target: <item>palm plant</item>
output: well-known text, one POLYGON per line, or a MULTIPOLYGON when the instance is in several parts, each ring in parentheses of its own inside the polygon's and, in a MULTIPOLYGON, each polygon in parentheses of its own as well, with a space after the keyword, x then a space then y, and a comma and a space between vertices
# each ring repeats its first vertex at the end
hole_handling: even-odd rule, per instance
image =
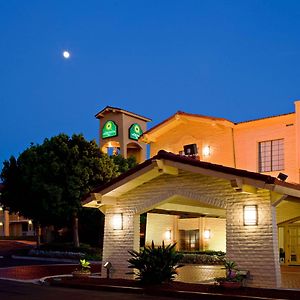
POLYGON ((127 261, 130 263, 129 268, 134 269, 134 271, 128 273, 135 275, 137 280, 145 284, 158 284, 164 282, 168 282, 173 280, 177 274, 176 268, 182 267, 178 263, 182 257, 182 254, 177 253, 175 249, 176 243, 165 246, 163 241, 162 246, 155 247, 152 240, 152 245, 145 247, 139 252, 133 250, 129 252, 132 257, 127 261))

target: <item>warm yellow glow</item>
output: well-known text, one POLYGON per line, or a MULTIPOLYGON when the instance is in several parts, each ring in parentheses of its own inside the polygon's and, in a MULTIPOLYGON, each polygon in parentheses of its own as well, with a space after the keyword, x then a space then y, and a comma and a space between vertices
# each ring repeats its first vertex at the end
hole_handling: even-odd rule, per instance
POLYGON ((0 222, 0 226, 3 226, 3 222, 0 222))
POLYGON ((114 214, 112 220, 112 226, 114 230, 122 230, 123 228, 123 215, 120 213, 116 214, 114 214))
POLYGON ((0 211, 3 211, 3 209, 4 208, 0 207, 0 211))
POLYGON ((171 240, 171 230, 166 230, 165 235, 165 239, 167 240, 171 240))
POLYGON ((210 239, 211 237, 211 231, 209 229, 205 229, 207 230, 204 230, 204 239, 210 239))
POLYGON ((244 225, 247 226, 253 225, 257 225, 257 206, 255 205, 245 205, 244 208, 244 225))
POLYGON ((202 152, 203 156, 210 156, 211 154, 211 150, 210 146, 205 146, 204 148, 203 146, 202 152))
POLYGON ((32 220, 29 220, 28 223, 30 225, 32 225, 32 220))

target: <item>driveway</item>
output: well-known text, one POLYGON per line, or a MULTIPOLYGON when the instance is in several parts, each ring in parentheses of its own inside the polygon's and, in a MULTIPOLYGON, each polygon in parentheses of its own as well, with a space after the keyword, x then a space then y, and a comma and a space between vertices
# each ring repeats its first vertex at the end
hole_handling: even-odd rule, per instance
POLYGON ((47 300, 67 299, 78 300, 87 300, 85 299, 94 300, 104 299, 115 300, 132 300, 145 299, 149 300, 153 299, 160 300, 181 299, 179 298, 175 298, 140 295, 138 294, 118 293, 112 292, 98 291, 86 290, 72 289, 58 288, 46 286, 42 286, 31 284, 7 281, 0 280, 0 299, 3 300, 42 300, 40 299, 47 300))

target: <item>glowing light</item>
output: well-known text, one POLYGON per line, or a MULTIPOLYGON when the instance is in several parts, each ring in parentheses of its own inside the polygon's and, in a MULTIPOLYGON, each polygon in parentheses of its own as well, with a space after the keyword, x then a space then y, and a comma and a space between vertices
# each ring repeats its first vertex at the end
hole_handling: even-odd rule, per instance
POLYGON ((114 214, 112 220, 112 226, 114 230, 122 230, 123 228, 123 215, 120 213, 116 214, 114 214))
POLYGON ((210 239, 211 237, 211 232, 208 228, 207 230, 204 230, 204 239, 210 239))
POLYGON ((70 52, 68 51, 64 51, 63 54, 64 58, 66 59, 70 58, 70 52))
POLYGON ((165 239, 167 240, 171 240, 171 230, 166 230, 165 235, 165 239))
POLYGON ((257 205, 245 205, 244 208, 244 225, 246 226, 257 225, 258 214, 257 211, 257 205))
POLYGON ((31 225, 32 225, 32 220, 28 220, 28 224, 31 225))
POLYGON ((0 226, 3 226, 3 222, 0 222, 0 226))
POLYGON ((203 156, 210 156, 211 154, 211 150, 210 146, 207 146, 203 147, 203 148, 202 152, 203 156))

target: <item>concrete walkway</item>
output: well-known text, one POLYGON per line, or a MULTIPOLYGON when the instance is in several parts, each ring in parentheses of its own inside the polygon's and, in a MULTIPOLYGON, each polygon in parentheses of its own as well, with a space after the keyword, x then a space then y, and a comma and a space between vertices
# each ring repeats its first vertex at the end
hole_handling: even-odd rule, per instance
MULTIPOLYGON (((6 278, 16 280, 22 280, 26 281, 31 280, 36 280, 48 276, 69 274, 76 269, 76 265, 65 264, 67 265, 58 264, 60 265, 53 265, 23 266, 4 268, 0 268, 0 278, 4 279, 6 278)), ((175 280, 190 283, 212 283, 214 277, 224 276, 224 269, 219 266, 206 266, 188 265, 179 269, 179 275, 175 280)), ((281 266, 282 282, 282 288, 295 289, 300 289, 300 267, 288 266, 281 266)), ((101 265, 92 265, 92 273, 98 273, 101 271, 101 265)))
MULTIPOLYGON (((205 266, 187 265, 179 269, 179 274, 176 280, 184 282, 193 283, 212 283, 215 276, 216 277, 220 277, 225 276, 225 270, 220 266, 205 266)), ((281 266, 282 285, 281 286, 282 288, 295 289, 300 289, 300 266, 281 266)))

